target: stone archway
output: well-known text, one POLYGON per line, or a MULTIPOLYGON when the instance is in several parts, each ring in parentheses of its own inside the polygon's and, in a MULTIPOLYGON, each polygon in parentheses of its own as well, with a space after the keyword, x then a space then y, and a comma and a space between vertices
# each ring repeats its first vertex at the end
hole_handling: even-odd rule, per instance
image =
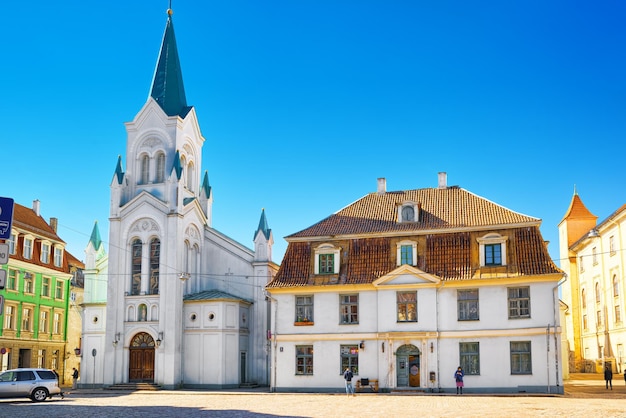
POLYGON ((155 341, 148 333, 142 332, 135 335, 131 341, 129 349, 129 382, 154 382, 155 341))
POLYGON ((419 349, 413 345, 410 344, 399 347, 396 353, 397 387, 420 387, 420 377, 421 361, 420 357, 421 353, 419 349))

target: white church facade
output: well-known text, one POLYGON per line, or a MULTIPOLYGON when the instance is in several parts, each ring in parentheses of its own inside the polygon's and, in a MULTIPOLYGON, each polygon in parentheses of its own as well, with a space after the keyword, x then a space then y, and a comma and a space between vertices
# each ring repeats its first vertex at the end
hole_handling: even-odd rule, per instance
POLYGON ((120 156, 111 184, 109 246, 108 255, 103 254, 102 242, 92 237, 86 251, 87 255, 80 387, 109 386, 122 383, 147 382, 166 388, 229 388, 244 385, 269 385, 269 305, 263 289, 279 268, 272 260, 273 237, 263 210, 254 237, 254 251, 212 228, 213 193, 206 172, 201 176, 203 138, 194 107, 187 106, 171 13, 168 9, 168 18, 149 98, 132 122, 126 123, 127 137, 125 170, 120 156), (107 256, 106 271, 99 265, 107 256))

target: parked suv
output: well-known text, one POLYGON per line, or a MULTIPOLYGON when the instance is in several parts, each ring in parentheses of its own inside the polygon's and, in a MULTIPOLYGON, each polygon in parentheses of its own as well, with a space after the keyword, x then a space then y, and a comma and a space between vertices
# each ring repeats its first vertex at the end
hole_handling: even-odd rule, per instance
POLYGON ((58 380, 56 375, 52 370, 36 368, 21 368, 9 370, 0 373, 0 398, 14 398, 27 397, 36 402, 41 402, 50 396, 60 394, 61 390, 58 384, 58 380))

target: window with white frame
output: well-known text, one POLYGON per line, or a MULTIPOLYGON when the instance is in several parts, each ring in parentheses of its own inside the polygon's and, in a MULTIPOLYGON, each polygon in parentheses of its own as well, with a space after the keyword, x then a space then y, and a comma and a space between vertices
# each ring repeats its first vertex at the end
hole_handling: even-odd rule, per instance
POLYGON ((59 335, 57 334, 61 334, 62 326, 61 327, 62 319, 62 315, 59 313, 54 313, 53 320, 53 333, 59 335))
POLYGON ((579 270, 581 273, 584 272, 583 256, 582 255, 578 257, 579 265, 579 270))
POLYGON ((601 310, 597 310, 596 313, 596 324, 597 328, 602 328, 603 324, 603 319, 601 310))
POLYGON ((55 246, 54 251, 54 265, 57 267, 61 267, 63 262, 63 248, 55 246))
POLYGON ((40 313, 40 317, 39 332, 42 333, 47 334, 49 330, 49 314, 47 311, 43 310, 40 313))
POLYGON ((313 345, 305 345, 303 346, 296 346, 296 375, 313 375, 313 345))
POLYGON ((581 304, 583 309, 586 309, 587 305, 586 296, 586 290, 583 288, 581 291, 581 304))
POLYGON ((295 322, 314 322, 313 311, 313 295, 302 295, 300 296, 296 296, 296 310, 295 308, 296 315, 295 322))
POLYGON ((50 277, 45 277, 45 275, 42 279, 41 296, 46 297, 50 297, 50 284, 51 280, 50 277))
POLYGON ((359 320, 358 315, 358 295, 340 295, 340 318, 341 324, 357 324, 359 320))
POLYGON ((613 235, 609 237, 609 252, 611 256, 615 255, 616 251, 615 242, 615 238, 613 235))
POLYGON ((322 244, 315 249, 315 274, 339 274, 340 256, 340 249, 331 244, 322 244))
POLYGON ((39 368, 44 368, 46 365, 46 350, 43 349, 39 349, 38 351, 37 366, 39 368))
POLYGON ((508 238, 496 233, 490 233, 477 239, 479 246, 479 260, 480 266, 501 266, 506 265, 506 245, 508 238))
POLYGON ((583 316, 583 328, 584 330, 588 330, 588 321, 587 316, 585 313, 583 316))
POLYGON ((8 238, 7 243, 9 246, 9 254, 12 255, 16 254, 17 250, 16 251, 17 245, 17 234, 12 232, 10 235, 9 240, 8 238))
POLYGON ((56 281, 55 292, 55 298, 60 300, 64 298, 64 285, 63 281, 59 280, 56 281))
POLYGON ((342 374, 349 367, 354 375, 359 375, 359 365, 358 361, 359 349, 359 345, 341 345, 340 349, 341 361, 339 373, 342 374))
POLYGON ((45 242, 41 242, 41 248, 40 261, 45 264, 49 264, 50 260, 50 251, 51 247, 49 243, 45 242))
POLYGON ((141 175, 139 184, 148 184, 149 182, 149 169, 150 161, 148 156, 144 154, 141 158, 141 172, 140 170, 141 175))
POLYGON ((17 290, 18 278, 18 270, 9 268, 8 271, 6 283, 6 289, 11 290, 17 290))
POLYGON ((598 264, 597 251, 597 249, 598 248, 594 247, 592 249, 592 261, 593 265, 594 265, 598 264))
POLYGON ((460 321, 479 320, 479 293, 478 289, 469 289, 465 290, 457 290, 458 320, 460 321))
POLYGON ((24 285, 23 291, 28 294, 32 294, 34 290, 33 281, 33 277, 32 273, 28 272, 25 272, 23 281, 24 285))
POLYGON ((613 275, 613 296, 614 298, 618 298, 620 293, 619 286, 619 281, 617 275, 613 275))
POLYGON ((16 307, 12 305, 7 304, 5 308, 4 327, 5 329, 10 330, 15 330, 16 311, 16 307))
POLYGON ((466 375, 479 375, 480 373, 479 342, 460 342, 459 345, 460 365, 466 375))
POLYGON ((24 331, 32 331, 32 309, 27 307, 24 307, 22 311, 22 323, 21 330, 24 331))
POLYGON ((412 291, 410 292, 397 292, 397 322, 417 322, 417 291, 412 291))
POLYGON ((141 240, 137 239, 132 241, 131 254, 131 295, 139 295, 141 290, 141 279, 142 257, 142 251, 143 245, 141 240))
POLYGON ((520 341, 518 342, 510 342, 510 352, 511 374, 532 374, 531 347, 531 341, 520 341))
POLYGON ((417 257, 417 243, 413 241, 404 240, 397 243, 397 265, 409 265, 413 266, 416 265, 417 257))
POLYGON ((33 240, 34 239, 25 237, 24 239, 23 250, 23 257, 26 259, 30 259, 32 258, 33 250, 33 240))
POLYGON ((165 177, 165 155, 162 151, 157 154, 156 161, 156 181, 157 183, 161 183, 164 181, 165 177))
POLYGON ((614 310, 615 322, 617 324, 621 323, 621 309, 619 304, 617 304, 614 306, 614 310))
POLYGON ((419 205, 413 202, 406 202, 399 206, 398 205, 397 214, 397 220, 399 223, 406 222, 417 222, 419 219, 419 205))
POLYGON ((526 286, 527 287, 520 287, 508 288, 509 315, 509 319, 524 318, 530 318, 530 288, 526 286))
POLYGON ((600 285, 597 281, 595 284, 595 300, 596 304, 599 304, 601 300, 600 285))

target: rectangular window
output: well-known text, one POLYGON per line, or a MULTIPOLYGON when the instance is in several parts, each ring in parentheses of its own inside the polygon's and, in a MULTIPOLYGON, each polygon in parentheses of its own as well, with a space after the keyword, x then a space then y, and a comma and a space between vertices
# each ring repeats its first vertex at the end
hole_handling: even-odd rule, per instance
POLYGON ((61 323, 62 319, 61 314, 57 313, 54 314, 53 329, 53 333, 59 335, 57 334, 61 334, 61 323))
POLYGON ((50 245, 46 243, 42 243, 41 246, 41 254, 40 261, 45 264, 49 264, 50 260, 50 245))
POLYGON ((588 330, 588 324, 587 315, 585 315, 587 314, 583 315, 583 328, 584 330, 588 330))
POLYGON ((40 315, 41 316, 39 329, 40 333, 48 334, 48 312, 46 311, 42 311, 40 315))
POLYGON ((17 288, 18 271, 14 269, 9 269, 8 272, 7 276, 6 289, 11 290, 16 290, 17 288))
POLYGON ((38 349, 38 354, 37 367, 40 368, 45 368, 46 364, 46 350, 44 350, 40 349, 39 351, 38 349))
POLYGON ((63 256, 63 252, 62 248, 56 248, 55 246, 54 251, 54 264, 56 267, 60 267, 62 266, 63 256))
POLYGON ((616 323, 620 323, 621 321, 621 316, 620 305, 615 305, 614 309, 615 315, 615 321, 616 323))
POLYGON ((531 341, 523 341, 521 342, 510 342, 511 368, 511 374, 532 374, 531 351, 531 341))
POLYGON ((296 322, 313 322, 313 298, 312 294, 307 296, 296 296, 296 322))
POLYGON ((30 308, 25 308, 23 309, 22 318, 22 325, 21 330, 24 331, 31 331, 32 329, 32 325, 31 318, 32 312, 30 308))
POLYGON ((462 321, 469 320, 479 320, 479 298, 478 289, 472 289, 468 290, 458 290, 457 294, 458 312, 458 320, 462 321))
POLYGON ((50 296, 50 278, 48 277, 42 277, 42 281, 41 296, 48 297, 50 296))
POLYGON ((306 346, 296 346, 296 375, 313 375, 313 345, 308 345, 306 346))
POLYGON ((417 297, 416 292, 397 292, 397 322, 417 322, 417 297))
POLYGON ((599 310, 597 310, 596 315, 596 324, 597 328, 601 328, 603 326, 602 315, 601 311, 599 310))
POLYGON ((509 319, 522 318, 530 318, 530 292, 529 287, 520 287, 518 288, 509 288, 508 291, 509 313, 509 319))
POLYGON ((17 245, 16 247, 17 239, 17 234, 11 232, 9 240, 5 241, 8 243, 9 247, 9 254, 12 255, 16 254, 17 250, 16 251, 17 245))
POLYGON ((23 252, 23 257, 26 259, 31 259, 32 255, 32 250, 33 240, 31 239, 26 238, 24 239, 23 252))
POLYGON ((32 294, 33 292, 33 277, 31 273, 25 271, 24 276, 24 293, 32 294))
POLYGON ((407 264, 408 265, 413 265, 413 246, 411 245, 402 245, 400 249, 401 261, 401 265, 407 264))
POLYGON ((320 254, 319 257, 319 274, 333 274, 334 272, 334 254, 320 254))
POLYGON ((55 293, 55 299, 63 299, 63 290, 64 288, 63 283, 61 280, 57 280, 56 282, 55 293))
POLYGON ((614 236, 610 236, 609 239, 609 251, 611 256, 615 254, 616 250, 615 245, 615 240, 614 236))
POLYGON ((354 324, 358 323, 358 295, 340 295, 341 324, 354 324))
POLYGON ((466 375, 480 375, 479 343, 478 342, 471 342, 467 343, 459 343, 460 362, 459 363, 463 370, 466 375))
POLYGON ((592 250, 592 261, 593 265, 596 265, 598 262, 597 255, 597 251, 596 247, 593 247, 592 250))
POLYGON ((353 374, 358 376, 358 359, 359 349, 358 345, 343 345, 340 347, 341 355, 341 363, 340 367, 339 374, 343 374, 347 367, 350 367, 353 374))
POLYGON ((8 330, 15 330, 15 317, 16 309, 15 307, 11 305, 7 305, 5 309, 5 315, 4 328, 8 330))
POLYGON ((579 259, 579 268, 580 272, 584 272, 583 257, 584 256, 579 256, 578 261, 579 259))
POLYGON ((495 266, 502 265, 501 248, 501 244, 485 244, 484 249, 485 247, 485 266, 495 266))

